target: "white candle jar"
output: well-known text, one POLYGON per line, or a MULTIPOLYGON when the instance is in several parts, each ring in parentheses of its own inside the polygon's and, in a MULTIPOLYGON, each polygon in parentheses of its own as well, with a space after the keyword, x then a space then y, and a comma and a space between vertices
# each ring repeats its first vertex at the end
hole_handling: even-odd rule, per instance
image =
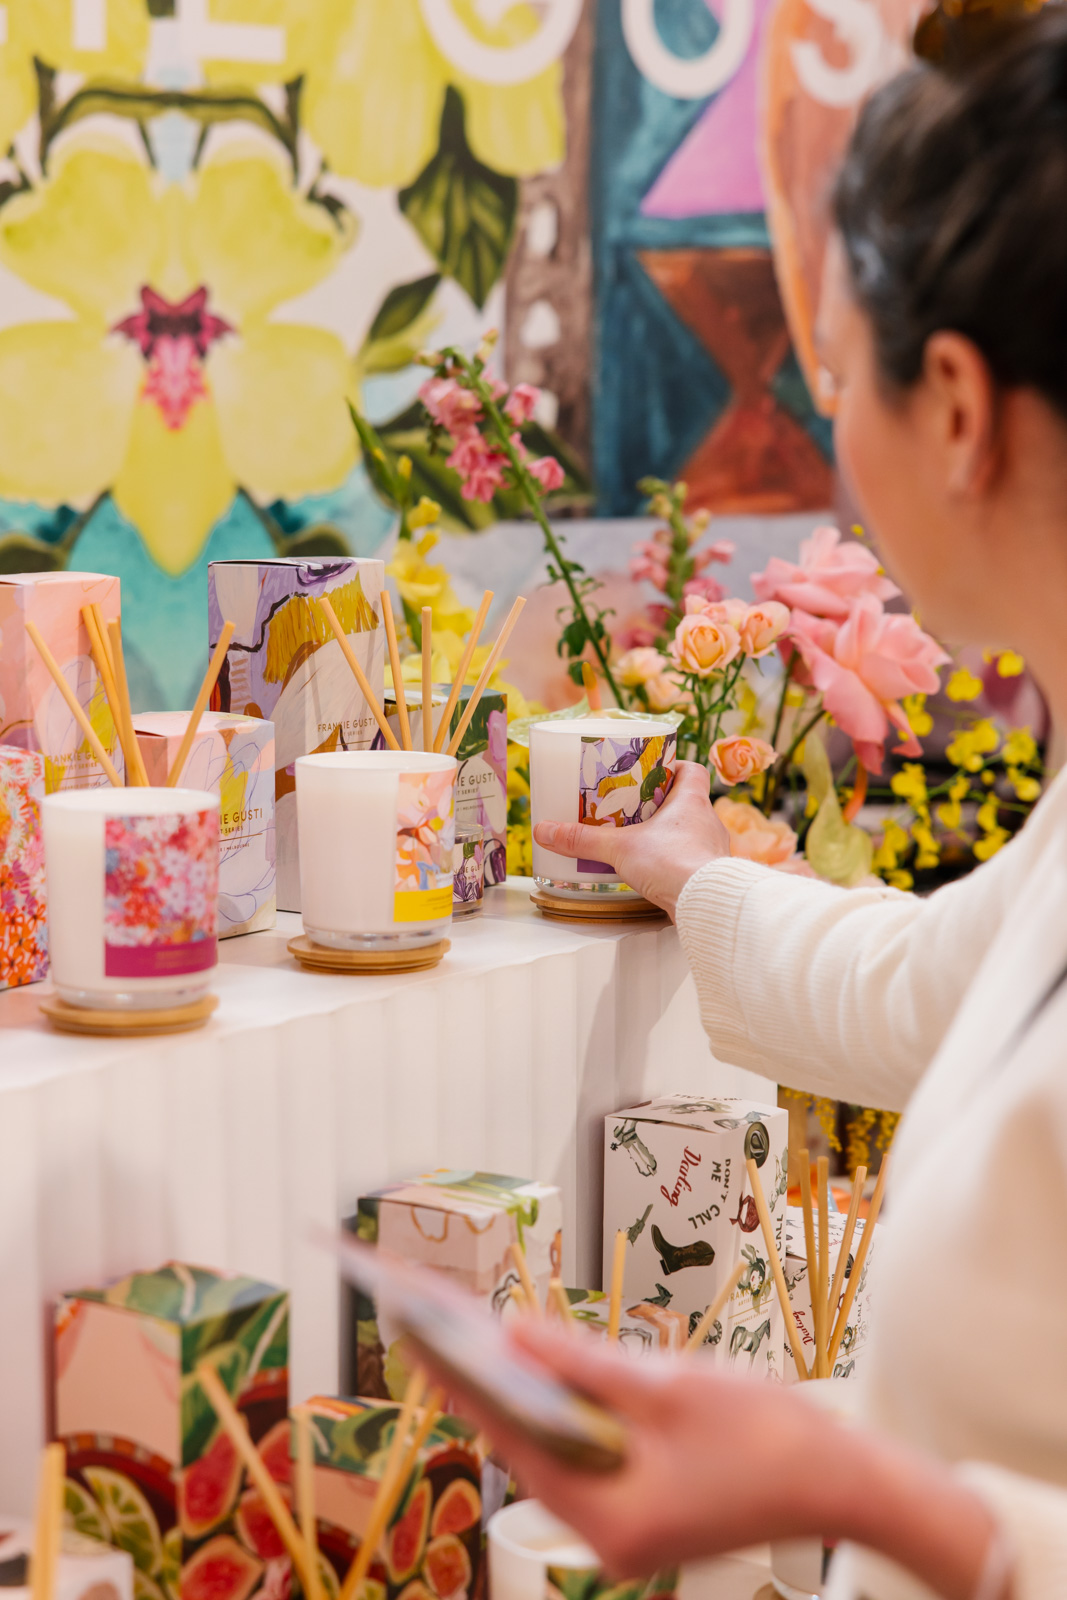
POLYGON ((217 960, 219 797, 191 788, 107 788, 60 792, 44 797, 42 813, 50 931, 51 973, 58 996, 68 1004, 92 1008, 136 1010, 192 1004, 207 992, 217 960))
MULTIPOLYGON (((674 780, 677 739, 675 726, 659 719, 593 717, 535 723, 529 733, 531 817, 534 828, 540 821, 579 822, 602 827, 635 825, 647 820, 663 802, 674 780)), ((559 895, 588 900, 606 896, 638 898, 606 863, 592 859, 575 860, 545 849, 533 839, 533 872, 538 885, 559 895)))
POLYGON ((362 951, 412 949, 446 938, 452 923, 455 759, 442 754, 385 750, 308 755, 295 763, 301 871, 302 916, 306 935, 313 943, 333 949, 362 951))

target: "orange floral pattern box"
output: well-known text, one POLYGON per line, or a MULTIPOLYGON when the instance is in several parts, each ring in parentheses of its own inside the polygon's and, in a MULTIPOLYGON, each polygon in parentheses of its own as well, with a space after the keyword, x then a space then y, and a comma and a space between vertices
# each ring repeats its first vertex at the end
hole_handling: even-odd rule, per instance
POLYGON ((45 791, 104 785, 108 780, 26 630, 27 621, 35 625, 121 777, 123 772, 123 755, 104 688, 93 661, 81 608, 98 603, 105 623, 120 617, 120 587, 118 578, 87 573, 63 572, 0 576, 0 744, 41 751, 45 758, 45 791))
POLYGON ((0 991, 42 980, 48 972, 46 897, 40 806, 45 787, 43 754, 0 745, 0 991))
MULTIPOLYGON (((560 1189, 525 1178, 471 1171, 442 1170, 363 1196, 344 1226, 365 1242, 376 1245, 405 1260, 441 1271, 500 1315, 509 1303, 512 1287, 520 1282, 511 1247, 520 1246, 543 1305, 551 1276, 560 1276, 562 1208, 560 1189)), ((349 1368, 346 1378, 349 1392, 367 1397, 402 1398, 408 1376, 399 1356, 399 1333, 368 1296, 353 1289, 347 1298, 352 1323, 347 1348, 349 1368)))
POLYGON ((254 1279, 172 1262, 154 1272, 136 1273, 104 1289, 83 1289, 59 1298, 55 1329, 55 1429, 67 1452, 66 1509, 77 1531, 127 1550, 134 1562, 137 1600, 287 1600, 290 1580, 289 1561, 231 1443, 195 1375, 205 1358, 214 1368, 243 1417, 271 1476, 287 1489, 291 1476, 288 1410, 288 1294, 254 1279))

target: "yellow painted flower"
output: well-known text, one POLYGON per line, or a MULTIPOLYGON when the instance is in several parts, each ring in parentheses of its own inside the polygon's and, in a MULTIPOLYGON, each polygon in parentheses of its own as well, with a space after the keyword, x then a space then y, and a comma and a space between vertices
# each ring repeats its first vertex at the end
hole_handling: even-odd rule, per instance
MULTIPOLYGON (((208 62, 204 70, 211 81, 288 81, 303 76, 302 113, 311 134, 335 172, 374 187, 402 187, 411 183, 436 153, 446 90, 450 83, 462 93, 466 113, 466 137, 475 156, 496 171, 525 177, 559 164, 564 154, 564 124, 561 95, 562 69, 558 61, 517 82, 501 84, 482 81, 464 68, 469 46, 443 54, 434 41, 419 0, 214 0, 213 15, 221 21, 278 25, 286 30, 284 58, 261 68, 227 61, 208 62)), ((524 3, 486 6, 483 0, 450 0, 456 38, 503 53, 517 50, 540 32, 541 23, 535 7, 524 3)))
POLYGON ((74 0, 6 0, 4 40, 0 47, 0 149, 7 150, 15 134, 27 123, 37 108, 37 88, 34 59, 47 67, 89 75, 138 77, 143 66, 149 40, 149 16, 144 0, 109 0, 98 19, 90 19, 88 26, 76 12, 74 0))
POLYGON ((999 739, 995 725, 988 719, 980 719, 969 729, 960 729, 946 748, 947 759, 953 764, 970 772, 977 772, 983 767, 983 757, 997 750, 999 739))
POLYGON ((968 670, 965 666, 954 671, 951 675, 945 691, 949 699, 956 701, 970 701, 976 699, 983 691, 983 681, 968 670))
POLYGON ((462 639, 473 625, 474 613, 460 605, 447 570, 443 565, 432 565, 425 559, 438 542, 437 531, 430 529, 417 540, 399 540, 387 571, 396 581, 403 602, 417 614, 425 607, 431 608, 435 640, 440 648, 442 641, 436 639, 438 631, 453 633, 460 637, 460 649, 456 650, 456 661, 461 653, 462 639))
POLYGON ((25 323, 0 331, 0 494, 52 504, 84 504, 109 488, 120 510, 138 527, 153 558, 168 573, 179 575, 197 559, 212 527, 242 486, 262 502, 328 490, 343 482, 356 457, 345 403, 352 375, 342 340, 323 329, 271 319, 276 307, 323 281, 352 240, 352 228, 292 193, 281 165, 244 145, 231 145, 184 185, 163 185, 123 146, 87 137, 65 149, 42 188, 12 199, 0 214, 0 261, 27 283, 66 304, 67 319, 25 323))
POLYGON ((1005 740, 1002 753, 1004 761, 1009 765, 1017 767, 1030 765, 1037 760, 1038 752, 1037 742, 1028 726, 1011 730, 1005 740))

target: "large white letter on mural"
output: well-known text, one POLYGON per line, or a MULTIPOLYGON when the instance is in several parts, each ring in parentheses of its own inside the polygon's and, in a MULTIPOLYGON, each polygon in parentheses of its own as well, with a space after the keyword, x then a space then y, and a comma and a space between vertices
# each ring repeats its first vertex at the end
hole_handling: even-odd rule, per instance
POLYGON ((664 45, 656 26, 653 0, 622 0, 622 25, 627 47, 635 64, 648 81, 665 93, 679 99, 702 99, 722 89, 738 71, 743 62, 752 39, 754 24, 754 0, 725 0, 719 32, 712 46, 699 57, 688 59, 678 57, 664 45))
POLYGON ((285 30, 281 27, 256 24, 226 24, 209 20, 209 0, 177 0, 177 15, 183 46, 190 56, 199 60, 224 60, 269 65, 284 62, 286 47, 285 30))
POLYGON ((802 87, 814 99, 827 107, 844 108, 857 104, 884 74, 887 40, 879 13, 867 0, 807 0, 810 9, 833 25, 837 35, 850 49, 852 60, 847 67, 831 67, 815 43, 809 40, 795 41, 791 46, 793 63, 802 87))
MULTIPOLYGON (((420 0, 424 21, 439 51, 455 69, 482 83, 497 85, 513 85, 532 79, 558 60, 570 42, 581 16, 582 0, 548 0, 540 30, 528 40, 507 48, 488 46, 473 37, 453 9, 451 0, 420 0)), ((496 8, 503 14, 511 8, 511 0, 496 8)))

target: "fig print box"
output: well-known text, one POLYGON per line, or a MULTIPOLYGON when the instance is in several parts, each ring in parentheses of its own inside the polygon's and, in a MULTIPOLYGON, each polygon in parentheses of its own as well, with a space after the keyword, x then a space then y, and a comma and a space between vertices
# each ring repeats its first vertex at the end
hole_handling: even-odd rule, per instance
MULTIPOLYGON (((364 1241, 378 1245, 409 1262, 437 1268, 499 1313, 508 1302, 511 1286, 520 1281, 509 1250, 512 1244, 521 1245, 543 1305, 550 1277, 560 1275, 562 1208, 559 1188, 522 1178, 476 1172, 442 1171, 383 1189, 359 1200, 357 1210, 343 1225, 364 1241)), ((350 1289, 348 1299, 353 1324, 348 1342, 349 1359, 348 1390, 361 1396, 402 1398, 407 1376, 395 1350, 399 1336, 367 1295, 350 1289)))
POLYGON ((44 794, 45 757, 40 753, 0 745, 0 991, 42 980, 48 973, 48 952, 44 856, 40 809, 44 794))
POLYGON ((56 1431, 67 1450, 66 1507, 79 1531, 126 1549, 134 1559, 137 1600, 275 1600, 288 1593, 288 1559, 280 1551, 259 1493, 248 1485, 243 1468, 194 1374, 199 1361, 207 1357, 234 1400, 271 1474, 279 1483, 289 1483, 288 1362, 288 1295, 267 1283, 172 1262, 155 1272, 135 1274, 107 1288, 75 1291, 58 1300, 55 1330, 56 1431))
POLYGON ((91 656, 88 635, 80 614, 83 606, 99 603, 105 624, 120 617, 120 584, 116 577, 68 572, 0 576, 0 744, 41 751, 45 758, 45 793, 66 789, 105 785, 108 781, 26 630, 26 621, 34 623, 119 773, 123 775, 123 756, 104 689, 91 656))
MULTIPOLYGON (((476 1430, 453 1415, 440 1415, 420 1450, 417 1468, 368 1572, 363 1600, 393 1600, 406 1590, 409 1600, 480 1600, 486 1588, 482 1542, 483 1466, 490 1495, 500 1474, 487 1464, 475 1438, 476 1430)), ((362 1542, 400 1408, 396 1403, 316 1397, 309 1402, 314 1458, 314 1495, 320 1552, 338 1585, 342 1582, 362 1542)))
MULTIPOLYGON (((273 724, 256 718, 205 711, 180 779, 182 786, 219 794, 220 806, 218 937, 224 938, 272 927, 276 923, 275 804, 275 744, 273 724)), ((189 721, 185 711, 135 715, 133 724, 151 785, 164 785, 189 721)))
POLYGON ((626 1108, 605 1118, 604 1281, 610 1281, 615 1234, 620 1229, 627 1231, 625 1305, 638 1299, 685 1314, 692 1328, 743 1258, 750 1267, 706 1341, 719 1360, 781 1381, 784 1325, 746 1168, 746 1158, 755 1159, 781 1256, 784 1245, 788 1112, 739 1098, 714 1100, 672 1095, 626 1108))
POLYGON ((337 641, 313 601, 328 598, 375 695, 381 703, 384 680, 384 634, 381 609, 384 563, 373 559, 326 560, 281 558, 208 563, 209 642, 213 650, 226 619, 235 622, 235 632, 220 674, 212 708, 272 721, 276 742, 275 813, 278 909, 301 910, 294 761, 304 754, 370 749, 377 726, 337 641))

